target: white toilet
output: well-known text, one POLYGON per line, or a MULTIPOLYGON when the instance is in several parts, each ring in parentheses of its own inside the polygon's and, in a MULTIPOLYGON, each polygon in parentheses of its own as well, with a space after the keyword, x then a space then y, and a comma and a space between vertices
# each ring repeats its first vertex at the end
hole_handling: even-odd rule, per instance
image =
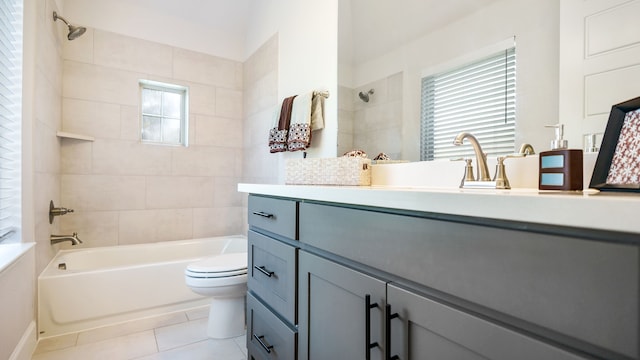
POLYGON ((240 336, 245 333, 245 303, 244 299, 247 289, 247 252, 224 254, 206 258, 188 265, 185 271, 185 284, 198 294, 212 297, 209 316, 207 335, 212 338, 222 339, 240 336))

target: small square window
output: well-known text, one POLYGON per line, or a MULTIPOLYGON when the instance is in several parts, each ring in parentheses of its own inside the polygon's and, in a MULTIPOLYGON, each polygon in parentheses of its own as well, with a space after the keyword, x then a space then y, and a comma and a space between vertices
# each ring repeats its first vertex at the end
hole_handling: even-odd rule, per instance
POLYGON ((188 90, 186 87, 170 84, 148 81, 140 81, 141 97, 141 141, 147 143, 187 146, 188 134, 188 90))

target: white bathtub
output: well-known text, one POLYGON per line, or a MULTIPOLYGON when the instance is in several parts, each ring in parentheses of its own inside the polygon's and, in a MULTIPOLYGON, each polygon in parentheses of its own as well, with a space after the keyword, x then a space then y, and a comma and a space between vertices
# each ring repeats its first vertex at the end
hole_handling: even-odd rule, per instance
POLYGON ((189 240, 173 241, 148 244, 67 250, 60 251, 38 278, 38 324, 40 337, 50 337, 162 314, 184 310, 209 304, 210 300, 194 293, 185 285, 184 270, 188 264, 201 258, 223 253, 247 252, 247 238, 240 235, 189 240))

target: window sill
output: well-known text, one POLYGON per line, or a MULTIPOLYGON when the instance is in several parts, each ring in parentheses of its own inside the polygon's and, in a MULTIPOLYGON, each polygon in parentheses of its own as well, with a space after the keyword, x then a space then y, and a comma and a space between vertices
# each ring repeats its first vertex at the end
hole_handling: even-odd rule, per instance
POLYGON ((10 266, 25 254, 25 253, 35 245, 34 241, 29 243, 20 243, 0 244, 0 273, 10 266))

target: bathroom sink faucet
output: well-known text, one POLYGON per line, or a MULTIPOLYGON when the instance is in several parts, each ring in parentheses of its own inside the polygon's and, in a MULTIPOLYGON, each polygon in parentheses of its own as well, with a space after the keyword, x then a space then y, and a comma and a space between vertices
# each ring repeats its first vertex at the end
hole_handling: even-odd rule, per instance
POLYGON ((50 235, 50 240, 52 245, 63 242, 68 241, 70 241, 72 245, 77 245, 83 243, 78 237, 76 232, 75 232, 71 235, 50 235))
POLYGON ((464 139, 468 139, 473 147, 475 153, 478 170, 478 174, 477 181, 491 181, 489 174, 486 156, 483 152, 481 147, 476 137, 468 132, 461 132, 455 137, 453 144, 457 146, 462 145, 464 139))

